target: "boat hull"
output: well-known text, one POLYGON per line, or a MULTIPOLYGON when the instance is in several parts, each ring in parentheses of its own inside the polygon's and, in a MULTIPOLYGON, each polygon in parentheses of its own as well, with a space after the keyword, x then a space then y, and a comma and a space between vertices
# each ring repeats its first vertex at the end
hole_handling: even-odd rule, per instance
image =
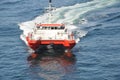
MULTIPOLYGON (((36 50, 40 48, 38 47, 45 46, 53 44, 55 46, 61 46, 61 45, 65 48, 63 49, 68 49, 68 50, 72 49, 75 45, 75 43, 76 45, 75 40, 32 40, 28 37, 26 37, 27 43, 28 41, 28 46, 34 50, 36 50)), ((60 48, 61 47, 57 48, 60 49, 60 48)))

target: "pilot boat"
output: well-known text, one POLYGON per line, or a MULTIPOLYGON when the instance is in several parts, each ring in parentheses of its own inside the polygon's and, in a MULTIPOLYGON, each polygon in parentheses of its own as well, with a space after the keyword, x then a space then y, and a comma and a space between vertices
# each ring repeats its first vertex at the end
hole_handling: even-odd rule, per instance
POLYGON ((49 0, 49 6, 47 10, 49 14, 49 21, 45 23, 35 23, 35 25, 32 31, 33 32, 28 33, 27 37, 26 35, 26 40, 28 44, 29 47, 36 51, 37 50, 43 49, 43 50, 54 48, 55 50, 59 49, 57 50, 63 50, 61 49, 69 51, 70 50, 74 47, 76 43, 73 32, 69 31, 65 24, 61 23, 51 23, 50 20, 52 15, 53 17, 52 12, 54 8, 52 6, 51 0, 49 0))

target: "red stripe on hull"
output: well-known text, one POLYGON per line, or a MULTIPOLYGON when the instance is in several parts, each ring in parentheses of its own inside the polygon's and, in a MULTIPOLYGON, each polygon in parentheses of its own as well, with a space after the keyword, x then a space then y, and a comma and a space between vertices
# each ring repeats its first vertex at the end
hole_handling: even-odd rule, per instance
POLYGON ((34 50, 38 49, 40 45, 41 46, 44 45, 48 45, 52 43, 52 44, 57 45, 61 45, 61 44, 67 49, 72 49, 75 45, 75 43, 76 45, 75 40, 30 40, 28 37, 26 38, 29 46, 30 47, 34 50))

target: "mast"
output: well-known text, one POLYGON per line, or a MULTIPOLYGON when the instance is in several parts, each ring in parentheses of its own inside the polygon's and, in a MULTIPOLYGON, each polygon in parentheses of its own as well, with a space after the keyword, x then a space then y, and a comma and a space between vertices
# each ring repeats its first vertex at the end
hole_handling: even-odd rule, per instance
POLYGON ((50 24, 51 22, 51 20, 53 15, 52 14, 53 9, 54 11, 54 7, 52 7, 52 0, 49 0, 48 12, 49 22, 50 24))
POLYGON ((49 0, 49 10, 53 9, 52 8, 52 0, 49 0))

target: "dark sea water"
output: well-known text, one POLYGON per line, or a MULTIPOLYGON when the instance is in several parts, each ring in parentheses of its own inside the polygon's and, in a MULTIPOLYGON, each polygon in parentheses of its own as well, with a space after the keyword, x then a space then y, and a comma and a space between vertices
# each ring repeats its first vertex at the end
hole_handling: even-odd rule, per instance
POLYGON ((55 21, 59 20, 64 21, 68 23, 72 23, 73 25, 77 26, 77 28, 74 32, 78 35, 75 36, 80 39, 80 40, 73 49, 71 53, 75 55, 75 59, 65 58, 67 57, 43 57, 43 60, 38 62, 28 63, 27 58, 30 54, 28 48, 25 43, 21 40, 20 36, 23 32, 18 25, 20 23, 32 20, 37 17, 44 14, 44 9, 48 4, 48 0, 0 0, 0 80, 120 80, 120 0, 61 0, 53 0, 53 5, 57 7, 58 11, 57 14, 58 16, 55 21), (85 19, 87 23, 83 24, 80 24, 81 19, 85 19), (48 59, 44 61, 44 58, 48 59))

